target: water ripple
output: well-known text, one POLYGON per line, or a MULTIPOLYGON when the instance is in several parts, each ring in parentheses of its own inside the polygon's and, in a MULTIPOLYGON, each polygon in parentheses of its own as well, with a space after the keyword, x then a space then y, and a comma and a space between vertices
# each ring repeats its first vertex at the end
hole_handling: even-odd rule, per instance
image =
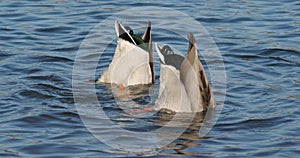
MULTIPOLYGON (((0 49, 0 124, 0 157, 62 157, 161 156, 240 157, 290 157, 299 154, 300 128, 299 124, 300 84, 300 50, 299 46, 300 36, 299 10, 300 5, 299 1, 227 1, 223 3, 216 1, 206 1, 148 2, 120 1, 116 2, 87 0, 73 1, 54 0, 50 1, 30 1, 2 0, 1 4, 0 49), (198 129, 202 125, 200 115, 183 134, 173 142, 161 149, 143 153, 130 153, 111 148, 95 138, 86 128, 76 110, 72 92, 72 74, 76 53, 81 43, 92 28, 101 21, 119 11, 142 6, 154 6, 167 7, 181 11, 189 15, 202 24, 209 32, 214 39, 222 54, 225 64, 227 79, 226 101, 220 117, 213 129, 205 138, 198 137, 198 129)), ((123 125, 126 129, 138 132, 155 130, 168 122, 172 118, 171 114, 158 114, 143 118, 134 118, 117 105, 109 86, 95 84, 96 90, 100 105, 113 122, 123 125)), ((187 41, 176 34, 153 26, 153 41, 162 44, 168 44, 185 54, 187 49, 187 41)), ((109 37, 113 40, 102 55, 100 61, 95 61, 99 56, 101 52, 92 52, 84 57, 98 63, 94 80, 98 78, 111 61, 116 44, 115 33, 109 37)), ((113 131, 108 127, 102 129, 102 134, 109 134, 116 132, 116 138, 131 142, 126 138, 119 136, 119 131, 113 131)), ((159 83, 159 62, 156 55, 155 80, 159 83)), ((150 99, 143 96, 134 101, 142 103, 146 103, 150 99)), ((106 31, 114 31, 113 24, 102 29, 106 31)), ((207 64, 214 66, 217 62, 206 63, 201 57, 205 69, 207 64)), ((182 21, 179 16, 173 19, 182 21)), ((193 32, 195 28, 190 28, 189 32, 193 32)), ((94 84, 88 81, 82 84, 94 84)), ((95 41, 100 36, 94 36, 95 41)), ((93 49, 99 45, 92 45, 93 49)), ((216 96, 222 94, 217 91, 216 96)))

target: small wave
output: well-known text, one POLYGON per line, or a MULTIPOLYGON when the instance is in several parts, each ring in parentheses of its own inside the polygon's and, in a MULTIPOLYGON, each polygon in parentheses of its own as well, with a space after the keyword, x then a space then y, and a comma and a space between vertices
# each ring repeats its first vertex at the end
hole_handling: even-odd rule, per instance
POLYGON ((71 30, 74 30, 75 28, 67 26, 57 26, 55 27, 40 28, 36 28, 35 30, 36 32, 47 33, 71 33, 71 30))
POLYGON ((248 21, 254 21, 252 18, 248 17, 238 17, 236 18, 231 18, 223 20, 226 21, 228 23, 234 23, 248 21))
POLYGON ((73 60, 65 57, 54 56, 50 56, 44 55, 42 56, 34 56, 32 57, 31 55, 30 59, 33 60, 35 60, 39 62, 73 62, 73 60))
POLYGON ((291 55, 295 56, 300 57, 300 52, 296 50, 289 49, 273 48, 269 48, 271 49, 267 49, 263 50, 260 54, 259 52, 259 55, 264 56, 289 56, 287 55, 291 56, 291 55))
POLYGON ((7 51, 1 51, 0 49, 0 61, 3 60, 4 60, 14 55, 14 54, 6 52, 7 51))
MULTIPOLYGON (((297 66, 300 66, 300 61, 299 63, 300 57, 300 52, 296 50, 286 49, 275 48, 273 49, 266 49, 259 53, 260 56, 265 57, 272 59, 279 60, 287 63, 294 64, 297 66)), ((279 63, 282 64, 284 63, 279 63)))
POLYGON ((60 82, 65 82, 66 80, 67 79, 60 76, 52 74, 48 74, 50 75, 29 75, 23 78, 25 78, 30 80, 43 81, 47 81, 55 83, 60 82))
POLYGON ((221 22, 224 20, 220 18, 212 18, 206 17, 202 17, 200 18, 196 18, 197 21, 202 22, 207 22, 216 23, 221 22))
POLYGON ((31 98, 44 99, 49 99, 54 98, 54 96, 47 94, 43 93, 42 91, 34 90, 22 90, 18 92, 17 95, 22 100, 24 98, 29 98, 33 99, 31 98))

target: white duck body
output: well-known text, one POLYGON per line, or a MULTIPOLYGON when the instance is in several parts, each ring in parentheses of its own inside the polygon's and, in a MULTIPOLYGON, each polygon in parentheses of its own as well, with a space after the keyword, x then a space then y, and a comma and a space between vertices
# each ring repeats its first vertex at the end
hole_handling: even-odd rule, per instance
POLYGON ((154 73, 152 69, 153 65, 150 65, 150 61, 152 56, 151 40, 150 23, 147 28, 147 29, 142 38, 146 38, 145 37, 147 33, 149 37, 149 52, 136 45, 135 41, 127 31, 120 23, 116 22, 115 26, 117 34, 119 38, 118 39, 117 45, 113 59, 109 66, 107 70, 105 70, 101 76, 97 81, 97 83, 107 83, 122 84, 123 86, 127 86, 141 84, 148 84, 153 82, 153 78, 154 73), (119 37, 121 33, 126 33, 131 40, 131 42, 128 41, 119 37))
POLYGON ((166 46, 165 45, 162 49, 156 44, 155 44, 158 55, 159 56, 161 61, 160 74, 160 83, 159 96, 156 102, 156 107, 158 110, 163 109, 172 110, 170 111, 177 112, 193 112, 193 111, 189 97, 186 92, 185 87, 180 78, 180 73, 179 69, 181 64, 184 57, 180 56, 181 55, 174 54, 170 47, 166 46))
POLYGON ((164 51, 164 47, 162 50, 156 43, 156 49, 161 60, 161 64, 160 81, 161 82, 159 97, 156 106, 159 108, 166 108, 172 111, 177 112, 202 112, 207 110, 208 106, 215 106, 213 94, 210 88, 209 83, 202 65, 199 59, 197 54, 197 50, 195 40, 192 34, 189 34, 189 47, 187 57, 186 56, 182 62, 175 62, 179 70, 174 67, 175 66, 173 60, 168 62, 172 65, 172 61, 174 66, 169 65, 166 67, 165 64, 167 64, 167 59, 175 55, 169 53, 174 51, 164 51), (165 67, 169 69, 170 72, 171 68, 177 70, 179 77, 174 75, 172 76, 165 77, 166 75, 165 67), (174 77, 183 89, 179 89, 177 85, 173 83, 174 77), (182 95, 180 102, 178 100, 178 94, 180 90, 182 95), (162 99, 166 100, 164 105, 160 105, 163 101, 162 99), (161 90, 166 92, 164 97, 160 96, 164 94, 161 90), (181 107, 179 109, 178 107, 179 102, 181 107))
POLYGON ((176 112, 192 112, 190 107, 191 104, 186 92, 184 86, 180 80, 180 72, 174 67, 170 65, 161 64, 160 73, 160 82, 159 97, 156 103, 156 107, 158 110, 161 109, 167 109, 176 112))
POLYGON ((149 53, 139 47, 138 47, 131 43, 123 39, 119 38, 116 50, 112 61, 108 69, 104 71, 104 72, 98 81, 99 82, 112 83, 119 84, 123 84, 124 86, 140 84, 146 84, 151 83, 151 69, 149 63, 149 53))

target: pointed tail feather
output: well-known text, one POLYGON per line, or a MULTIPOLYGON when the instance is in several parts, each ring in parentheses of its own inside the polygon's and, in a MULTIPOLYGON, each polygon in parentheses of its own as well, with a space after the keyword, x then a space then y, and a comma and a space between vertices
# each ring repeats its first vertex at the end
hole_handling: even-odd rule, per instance
POLYGON ((115 29, 118 37, 123 36, 124 36, 124 38, 128 39, 129 41, 135 45, 137 45, 133 38, 132 37, 121 23, 117 21, 115 21, 115 29))
POLYGON ((151 23, 152 22, 148 21, 147 27, 142 37, 142 38, 145 43, 149 43, 151 40, 151 23))
POLYGON ((149 64, 151 69, 152 79, 152 83, 156 82, 155 81, 154 68, 154 60, 152 46, 152 42, 151 27, 151 23, 152 22, 148 21, 147 27, 142 37, 142 38, 144 42, 144 43, 148 43, 149 60, 149 64))
POLYGON ((187 60, 195 71, 197 78, 198 82, 198 86, 203 106, 203 110, 206 111, 209 105, 213 103, 214 105, 214 99, 212 91, 205 73, 205 71, 198 57, 196 42, 193 34, 191 32, 189 35, 188 33, 189 44, 187 57, 186 58, 187 60))

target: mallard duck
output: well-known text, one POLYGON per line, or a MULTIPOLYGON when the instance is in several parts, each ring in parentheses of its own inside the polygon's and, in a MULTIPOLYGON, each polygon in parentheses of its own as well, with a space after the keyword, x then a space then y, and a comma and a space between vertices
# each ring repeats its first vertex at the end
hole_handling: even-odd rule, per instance
POLYGON ((113 59, 108 68, 103 73, 96 83, 112 83, 116 84, 120 86, 120 88, 126 87, 131 85, 146 84, 154 83, 154 66, 152 48, 151 24, 149 20, 145 33, 141 35, 135 34, 130 27, 124 27, 120 22, 116 21, 115 24, 115 28, 118 38, 117 46, 114 55, 113 59))
POLYGON ((188 52, 185 58, 179 55, 174 53, 172 49, 166 44, 162 49, 156 42, 155 44, 156 50, 161 61, 160 78, 160 85, 159 96, 156 105, 157 109, 165 109, 170 110, 176 112, 201 112, 206 111, 209 106, 215 106, 215 102, 213 94, 204 70, 202 65, 198 57, 197 49, 195 39, 192 33, 188 35, 189 43, 188 52))

